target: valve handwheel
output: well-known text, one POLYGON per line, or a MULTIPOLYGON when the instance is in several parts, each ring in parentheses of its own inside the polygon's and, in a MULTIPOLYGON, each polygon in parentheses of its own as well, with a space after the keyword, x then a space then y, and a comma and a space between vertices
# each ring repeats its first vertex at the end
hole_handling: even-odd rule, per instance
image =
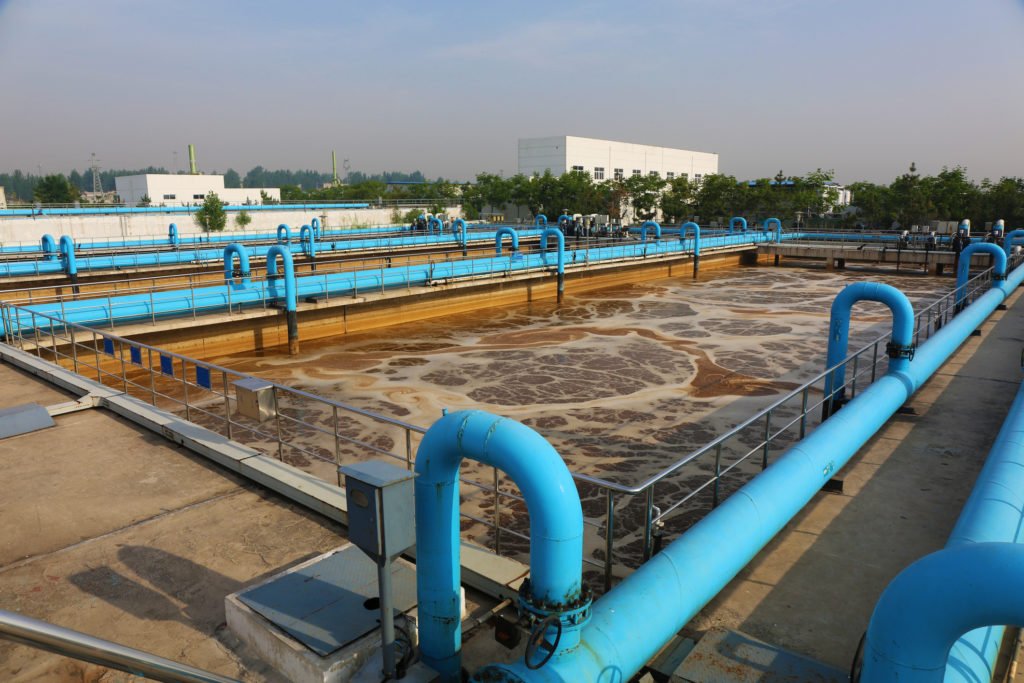
POLYGON ((550 660, 557 648, 562 634, 562 623, 558 614, 551 614, 535 625, 531 632, 528 640, 524 658, 527 668, 533 670, 541 668, 550 660), (544 634, 552 625, 557 629, 553 641, 546 640, 544 634), (532 660, 540 649, 548 653, 537 663, 533 665, 532 660))

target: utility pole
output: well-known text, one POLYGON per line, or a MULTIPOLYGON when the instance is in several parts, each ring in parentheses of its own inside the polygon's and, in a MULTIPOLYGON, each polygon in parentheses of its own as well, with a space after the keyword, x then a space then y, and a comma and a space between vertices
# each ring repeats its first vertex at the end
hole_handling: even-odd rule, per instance
POLYGON ((103 190, 98 162, 94 151, 91 155, 92 187, 92 192, 97 195, 101 194, 103 190))

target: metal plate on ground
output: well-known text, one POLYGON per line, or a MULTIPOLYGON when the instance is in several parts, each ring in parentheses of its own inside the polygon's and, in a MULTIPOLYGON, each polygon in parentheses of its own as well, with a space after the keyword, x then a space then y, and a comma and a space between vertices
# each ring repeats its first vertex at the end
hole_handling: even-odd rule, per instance
MULTIPOLYGON (((355 546, 349 546, 317 562, 285 574, 259 586, 239 594, 239 600, 321 656, 326 656, 377 628, 379 612, 375 605, 369 608, 365 604, 369 600, 378 598, 377 565, 355 546)), ((416 606, 416 590, 415 571, 407 564, 397 560, 391 567, 395 611, 404 612, 416 606)))
POLYGON ((0 410, 0 439, 27 433, 55 426, 54 422, 47 409, 37 403, 30 403, 0 410))
POLYGON ((801 656, 735 631, 714 629, 707 632, 675 671, 671 680, 692 683, 789 683, 796 681, 803 683, 847 683, 848 672, 840 671, 815 660, 801 656))

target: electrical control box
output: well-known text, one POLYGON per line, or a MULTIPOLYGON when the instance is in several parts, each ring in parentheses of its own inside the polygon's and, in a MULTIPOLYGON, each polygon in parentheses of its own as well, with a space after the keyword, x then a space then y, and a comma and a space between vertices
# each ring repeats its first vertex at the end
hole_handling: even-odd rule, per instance
POLYGON ((415 520, 414 483, 415 473, 383 461, 376 460, 339 467, 339 472, 344 475, 348 505, 348 539, 381 565, 386 563, 415 544, 415 520))
POLYGON ((276 405, 273 384, 253 376, 233 382, 238 412, 245 417, 261 422, 276 416, 276 405))

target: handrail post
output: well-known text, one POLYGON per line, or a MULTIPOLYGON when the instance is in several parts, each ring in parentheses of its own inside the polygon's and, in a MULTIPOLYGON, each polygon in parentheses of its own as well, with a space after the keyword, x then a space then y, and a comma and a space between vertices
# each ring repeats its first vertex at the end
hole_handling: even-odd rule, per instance
POLYGON ((272 384, 272 396, 275 409, 276 432, 278 447, 278 460, 283 462, 283 447, 280 412, 281 413, 278 401, 277 390, 277 386, 272 384))
POLYGON ((801 418, 800 423, 800 438, 801 440, 806 436, 807 416, 808 396, 809 390, 809 386, 805 385, 802 392, 801 418))
POLYGON ((721 465, 722 443, 720 442, 716 445, 715 454, 715 479, 712 494, 712 507, 715 508, 719 505, 719 485, 721 474, 721 465))
POLYGON ((494 503, 494 547, 496 556, 501 554, 501 529, 500 506, 499 477, 499 471, 497 467, 492 467, 493 473, 494 503))
POLYGON ((339 418, 337 405, 332 406, 333 418, 333 427, 334 445, 337 483, 340 488, 342 485, 342 475, 340 470, 341 462, 341 441, 339 431, 339 418))
POLYGON ((772 411, 769 409, 766 413, 764 432, 764 441, 762 457, 762 470, 766 469, 768 465, 769 451, 771 432, 771 419, 772 411))
POLYGON ((97 379, 98 383, 103 384, 101 371, 100 368, 100 363, 99 346, 97 342, 97 336, 95 330, 93 330, 93 343, 96 366, 97 374, 97 379))
POLYGON ((182 375, 182 379, 184 398, 186 422, 187 421, 191 422, 188 385, 187 376, 187 361, 183 358, 181 359, 182 375))
POLYGON ((232 426, 230 404, 230 398, 228 385, 227 372, 222 370, 222 389, 224 398, 224 402, 226 429, 226 436, 230 441, 232 438, 232 426))
POLYGON ((615 520, 615 504, 613 492, 611 488, 606 488, 606 519, 605 542, 605 559, 604 586, 605 592, 611 590, 613 575, 614 528, 615 520))
POLYGON ((653 484, 646 489, 646 496, 644 516, 643 545, 642 557, 644 562, 650 559, 652 552, 652 548, 654 493, 654 488, 653 484))
POLYGON ((853 362, 851 386, 851 400, 856 397, 857 391, 857 383, 860 353, 858 352, 854 357, 853 362))
POLYGON ((153 367, 152 348, 147 348, 148 362, 150 379, 151 399, 151 404, 156 407, 155 371, 153 367))

